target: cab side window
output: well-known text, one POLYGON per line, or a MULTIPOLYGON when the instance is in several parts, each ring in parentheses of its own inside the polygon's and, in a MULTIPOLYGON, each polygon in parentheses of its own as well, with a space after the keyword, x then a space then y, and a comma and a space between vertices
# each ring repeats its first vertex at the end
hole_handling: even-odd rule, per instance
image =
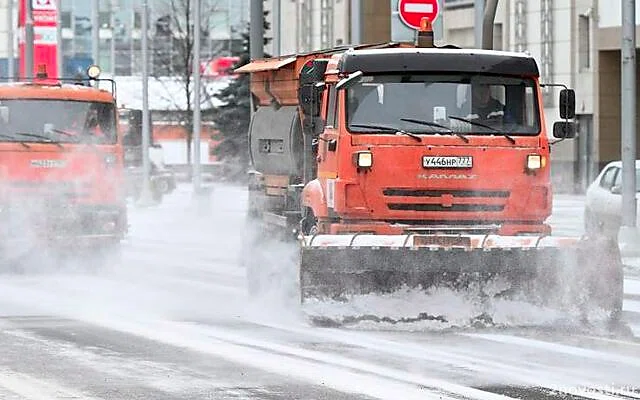
POLYGON ((326 126, 334 128, 337 126, 337 114, 336 110, 337 102, 337 95, 335 85, 332 84, 329 88, 328 97, 327 107, 327 111, 326 126))
POLYGON ((613 187, 615 181, 618 174, 618 168, 616 167, 610 167, 603 175, 602 177, 599 185, 603 188, 609 190, 613 187))

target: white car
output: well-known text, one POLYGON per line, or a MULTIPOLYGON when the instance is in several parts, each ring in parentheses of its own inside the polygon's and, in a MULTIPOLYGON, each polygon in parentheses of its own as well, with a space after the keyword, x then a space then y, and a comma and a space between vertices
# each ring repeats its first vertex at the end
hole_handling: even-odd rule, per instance
MULTIPOLYGON (((604 234, 617 236, 621 224, 622 216, 622 165, 621 161, 614 161, 607 164, 602 170, 595 180, 588 188, 586 192, 586 201, 584 213, 585 229, 588 234, 604 234)), ((636 209, 640 211, 638 206, 639 200, 638 192, 640 191, 640 160, 636 160, 636 209)), ((636 227, 640 227, 640 214, 637 215, 636 227)))

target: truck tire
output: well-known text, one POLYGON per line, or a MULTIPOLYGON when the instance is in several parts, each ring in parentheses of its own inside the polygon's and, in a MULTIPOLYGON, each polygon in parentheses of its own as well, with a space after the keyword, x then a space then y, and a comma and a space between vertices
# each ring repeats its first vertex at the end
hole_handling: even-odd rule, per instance
POLYGON ((88 264, 86 269, 92 273, 98 273, 111 270, 121 262, 122 250, 122 243, 118 240, 110 240, 106 242, 92 247, 90 257, 87 257, 86 261, 88 264))
POLYGON ((156 184, 157 186, 157 190, 164 195, 168 194, 170 191, 170 186, 169 182, 165 179, 159 179, 156 184))
POLYGON ((311 208, 305 208, 305 212, 300 225, 301 230, 304 235, 313 235, 318 233, 318 224, 317 226, 318 221, 311 208))

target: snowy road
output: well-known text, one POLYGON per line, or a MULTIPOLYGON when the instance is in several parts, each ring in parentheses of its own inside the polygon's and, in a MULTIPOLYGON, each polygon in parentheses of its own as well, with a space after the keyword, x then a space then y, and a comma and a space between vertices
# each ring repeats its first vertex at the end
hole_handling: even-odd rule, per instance
MULTIPOLYGON (((417 293, 381 300, 379 305, 397 314, 414 314, 427 304, 431 313, 447 315, 447 323, 431 321, 409 324, 364 323, 339 329, 310 326, 305 317, 319 309, 311 305, 301 311, 280 298, 250 302, 245 292, 244 269, 239 265, 245 200, 244 189, 219 185, 213 192, 211 213, 203 215, 192 211, 188 188, 180 188, 159 207, 131 210, 132 230, 119 265, 93 275, 71 268, 24 276, 3 275, 0 281, 0 399, 431 399, 567 398, 567 394, 589 399, 640 398, 640 275, 633 265, 627 269, 624 327, 612 333, 597 324, 582 326, 555 314, 516 303, 493 304, 488 311, 444 291, 426 300, 417 293), (493 323, 480 327, 478 312, 491 312, 493 323)), ((581 233, 581 197, 559 196, 552 221, 558 234, 581 233)), ((321 311, 338 313, 361 312, 357 303, 352 309, 328 308, 321 311)))

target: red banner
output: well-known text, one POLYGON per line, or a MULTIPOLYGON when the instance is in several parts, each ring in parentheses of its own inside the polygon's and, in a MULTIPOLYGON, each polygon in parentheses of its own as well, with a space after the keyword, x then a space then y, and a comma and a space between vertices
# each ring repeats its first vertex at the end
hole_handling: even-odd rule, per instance
POLYGON ((46 69, 49 77, 58 77, 59 72, 57 66, 57 46, 58 42, 57 37, 57 0, 20 0, 19 17, 19 29, 20 33, 19 44, 20 77, 25 77, 26 73, 25 62, 25 56, 26 48, 25 43, 26 7, 27 1, 31 1, 32 7, 34 34, 34 51, 33 58, 34 70, 33 74, 35 75, 40 65, 46 65, 46 69))

